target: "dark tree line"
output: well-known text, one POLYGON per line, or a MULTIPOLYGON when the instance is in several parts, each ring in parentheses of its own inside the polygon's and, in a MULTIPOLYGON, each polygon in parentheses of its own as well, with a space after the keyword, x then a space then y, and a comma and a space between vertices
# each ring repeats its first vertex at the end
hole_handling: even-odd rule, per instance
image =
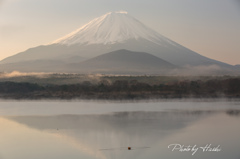
POLYGON ((240 98, 240 78, 230 78, 228 79, 220 79, 222 80, 214 79, 205 81, 197 80, 189 80, 178 81, 170 83, 158 84, 152 85, 151 83, 139 82, 136 80, 117 80, 112 83, 105 80, 102 81, 97 84, 93 84, 87 81, 78 84, 56 85, 43 85, 31 83, 0 82, 0 94, 2 98, 34 98, 84 98, 91 99, 89 98, 98 99, 123 99, 146 98, 176 98, 199 97, 229 97, 240 98))

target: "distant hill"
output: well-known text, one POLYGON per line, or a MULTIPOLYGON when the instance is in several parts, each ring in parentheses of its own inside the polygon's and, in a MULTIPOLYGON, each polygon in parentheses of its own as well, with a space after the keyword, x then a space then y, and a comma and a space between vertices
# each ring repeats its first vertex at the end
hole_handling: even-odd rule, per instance
POLYGON ((236 65, 234 65, 234 69, 235 68, 240 70, 240 64, 236 65))
POLYGON ((85 61, 84 62, 71 64, 66 67, 67 70, 75 72, 94 73, 99 73, 128 74, 130 73, 135 74, 150 74, 159 73, 164 74, 171 70, 178 67, 164 60, 152 55, 148 53, 140 52, 135 52, 122 49, 124 50, 121 50, 115 51, 98 56, 85 61))

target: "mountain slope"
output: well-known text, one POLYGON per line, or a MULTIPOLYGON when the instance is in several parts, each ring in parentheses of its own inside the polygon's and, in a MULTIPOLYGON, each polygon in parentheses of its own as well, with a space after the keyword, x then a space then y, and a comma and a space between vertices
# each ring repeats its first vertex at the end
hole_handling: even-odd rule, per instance
POLYGON ((174 65, 157 57, 147 53, 141 52, 134 52, 126 50, 120 50, 108 53, 95 57, 80 63, 76 63, 68 65, 66 68, 75 72, 84 73, 105 73, 120 74, 118 73, 125 74, 130 74, 128 73, 134 74, 139 73, 143 74, 164 73, 166 74, 169 70, 176 68, 174 65))

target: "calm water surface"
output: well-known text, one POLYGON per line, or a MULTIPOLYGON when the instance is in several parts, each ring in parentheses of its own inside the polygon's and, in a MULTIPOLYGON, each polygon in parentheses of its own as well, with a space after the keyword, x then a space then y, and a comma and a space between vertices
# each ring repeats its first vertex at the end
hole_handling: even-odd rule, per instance
POLYGON ((164 101, 116 102, 92 101, 5 101, 0 101, 0 159, 162 159, 201 159, 205 158, 210 159, 240 159, 240 102, 220 100, 216 101, 210 100, 182 100, 170 101, 166 100, 164 101), (127 149, 131 146, 131 150, 127 149))

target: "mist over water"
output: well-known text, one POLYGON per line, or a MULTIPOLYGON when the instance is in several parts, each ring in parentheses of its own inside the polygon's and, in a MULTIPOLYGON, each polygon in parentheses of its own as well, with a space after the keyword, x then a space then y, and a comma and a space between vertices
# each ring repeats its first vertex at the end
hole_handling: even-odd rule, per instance
POLYGON ((39 78, 42 77, 47 77, 47 75, 51 74, 49 73, 33 72, 29 73, 28 71, 28 73, 16 71, 13 71, 9 73, 0 73, 0 78, 9 78, 14 77, 29 76, 34 76, 39 78))
POLYGON ((29 100, 25 101, 23 100, 19 102, 19 100, 0 100, 0 115, 4 116, 13 115, 48 115, 71 114, 105 114, 117 112, 124 112, 149 111, 153 111, 160 112, 170 110, 192 110, 209 111, 207 110, 219 111, 234 110, 239 109, 239 104, 240 100, 234 99, 227 99, 223 98, 221 99, 171 99, 149 100, 111 100, 113 101, 105 100, 70 100, 72 101, 66 100, 29 100))

